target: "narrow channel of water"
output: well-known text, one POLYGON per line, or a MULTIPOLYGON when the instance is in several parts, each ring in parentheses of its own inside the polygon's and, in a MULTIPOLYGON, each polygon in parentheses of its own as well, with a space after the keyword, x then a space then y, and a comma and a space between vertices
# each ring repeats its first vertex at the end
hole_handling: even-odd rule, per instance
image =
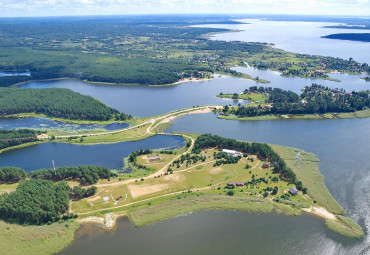
POLYGON ((140 141, 128 142, 124 142, 109 144, 83 145, 62 143, 44 143, 22 148, 15 150, 6 151, 0 154, 0 166, 13 166, 20 167, 28 171, 44 168, 52 168, 52 160, 54 160, 56 166, 98 165, 118 170, 122 169, 123 165, 123 158, 128 156, 132 152, 142 149, 177 148, 185 145, 185 141, 182 137, 174 136, 158 135, 140 141))
POLYGON ((97 124, 84 124, 66 123, 46 118, 36 117, 26 117, 22 118, 0 118, 0 129, 13 129, 26 128, 44 131, 56 130, 61 132, 74 133, 88 132, 94 130, 115 130, 127 128, 130 125, 127 123, 118 123, 114 122, 110 124, 103 125, 97 124))

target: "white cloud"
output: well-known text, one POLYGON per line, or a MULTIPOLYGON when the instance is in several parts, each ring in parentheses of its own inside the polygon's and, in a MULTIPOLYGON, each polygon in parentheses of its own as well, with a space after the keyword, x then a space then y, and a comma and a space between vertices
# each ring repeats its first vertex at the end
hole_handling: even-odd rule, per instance
POLYGON ((370 15, 370 5, 369 0, 299 0, 196 0, 0 0, 0 16, 35 16, 58 15, 71 15, 98 14, 102 15, 107 14, 132 14, 155 13, 243 13, 247 14, 252 13, 302 14, 330 14, 353 15, 370 15))

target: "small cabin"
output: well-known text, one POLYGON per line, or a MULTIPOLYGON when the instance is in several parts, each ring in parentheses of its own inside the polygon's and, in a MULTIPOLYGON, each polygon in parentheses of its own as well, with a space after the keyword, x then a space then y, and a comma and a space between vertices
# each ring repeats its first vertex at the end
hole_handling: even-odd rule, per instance
POLYGON ((244 186, 245 183, 243 182, 238 182, 237 181, 236 186, 240 186, 238 187, 243 186, 244 186))
POLYGON ((289 190, 289 193, 294 196, 299 194, 297 193, 299 192, 295 187, 291 187, 289 190))
POLYGON ((227 186, 233 187, 237 184, 234 182, 229 182, 228 181, 227 186))
POLYGON ((271 166, 267 163, 263 163, 262 165, 262 169, 263 167, 265 169, 270 167, 271 166))

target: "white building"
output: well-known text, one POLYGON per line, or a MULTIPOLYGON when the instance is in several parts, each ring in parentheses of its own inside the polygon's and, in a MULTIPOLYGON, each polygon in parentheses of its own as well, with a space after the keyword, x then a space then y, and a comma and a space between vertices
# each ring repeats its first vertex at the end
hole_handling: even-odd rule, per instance
POLYGON ((228 154, 228 155, 237 156, 242 156, 242 153, 240 152, 238 152, 234 150, 223 149, 222 152, 224 152, 228 154))

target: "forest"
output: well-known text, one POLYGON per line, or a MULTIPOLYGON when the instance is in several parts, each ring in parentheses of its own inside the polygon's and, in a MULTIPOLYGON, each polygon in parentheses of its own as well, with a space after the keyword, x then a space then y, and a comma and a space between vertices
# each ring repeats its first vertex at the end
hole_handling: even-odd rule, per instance
POLYGON ((192 16, 175 17, 167 16, 148 17, 142 16, 134 19, 130 17, 92 18, 63 18, 15 21, 9 20, 0 22, 0 70, 9 71, 30 71, 31 76, 0 77, 0 88, 29 80, 39 80, 59 78, 72 78, 97 82, 106 82, 126 84, 160 85, 173 83, 185 77, 198 76, 204 77, 210 73, 223 72, 237 74, 229 68, 239 64, 249 63, 259 68, 270 68, 281 71, 288 75, 295 75, 326 78, 326 72, 336 70, 346 72, 369 72, 369 66, 352 61, 333 58, 289 53, 269 47, 264 43, 253 43, 212 41, 207 39, 207 35, 217 32, 225 32, 225 29, 191 27, 196 24, 213 23, 223 24, 238 23, 225 16, 219 17, 213 16, 209 18, 192 16), (323 73, 315 70, 325 70, 323 73))
POLYGON ((105 167, 92 165, 85 165, 87 166, 65 167, 57 167, 54 172, 54 169, 42 169, 30 172, 29 177, 33 179, 40 179, 56 181, 67 180, 79 180, 81 185, 86 185, 95 184, 100 179, 110 179, 111 176, 113 176, 111 170, 105 167))
POLYGON ((267 105, 255 107, 243 106, 231 109, 228 112, 239 117, 251 117, 272 114, 317 114, 334 113, 353 112, 363 110, 370 107, 370 92, 368 91, 353 92, 348 93, 343 90, 333 89, 317 84, 313 84, 310 86, 306 86, 300 96, 295 93, 290 91, 286 91, 279 88, 269 88, 259 87, 261 88, 252 87, 248 90, 245 90, 244 93, 265 93, 269 95, 269 99, 265 102, 267 105))
POLYGON ((67 89, 59 88, 36 89, 16 88, 0 88, 0 116, 22 113, 31 113, 44 114, 49 117, 55 117, 76 120, 76 119, 81 120, 104 121, 113 119, 120 120, 125 120, 132 117, 109 107, 92 97, 80 94, 67 89))
POLYGON ((21 182, 15 190, 9 194, 7 193, 0 195, 0 218, 7 221, 25 224, 40 224, 51 223, 58 220, 62 214, 68 211, 69 203, 70 188, 66 182, 62 181, 55 184, 51 181, 36 179, 38 180, 26 180, 21 182))
MULTIPOLYGON (((31 142, 38 141, 37 134, 40 132, 33 130, 28 129, 24 129, 8 130, 0 129, 0 150, 13 146, 31 142)), ((0 97, 1 99, 1 94, 0 97)))
POLYGON ((294 172, 288 167, 287 167, 285 162, 268 144, 262 143, 250 143, 246 142, 238 141, 234 139, 225 138, 215 135, 207 134, 203 134, 197 138, 194 145, 193 152, 197 153, 199 150, 211 148, 225 149, 229 149, 239 151, 239 152, 257 155, 258 159, 265 161, 269 161, 274 167, 273 172, 280 174, 281 178, 292 183, 296 185, 297 189, 302 191, 303 193, 307 193, 307 188, 303 186, 302 182, 298 180, 294 172))
POLYGON ((12 167, 8 166, 10 167, 0 167, 0 183, 15 183, 20 181, 26 178, 27 176, 27 174, 24 169, 16 167, 12 167))

